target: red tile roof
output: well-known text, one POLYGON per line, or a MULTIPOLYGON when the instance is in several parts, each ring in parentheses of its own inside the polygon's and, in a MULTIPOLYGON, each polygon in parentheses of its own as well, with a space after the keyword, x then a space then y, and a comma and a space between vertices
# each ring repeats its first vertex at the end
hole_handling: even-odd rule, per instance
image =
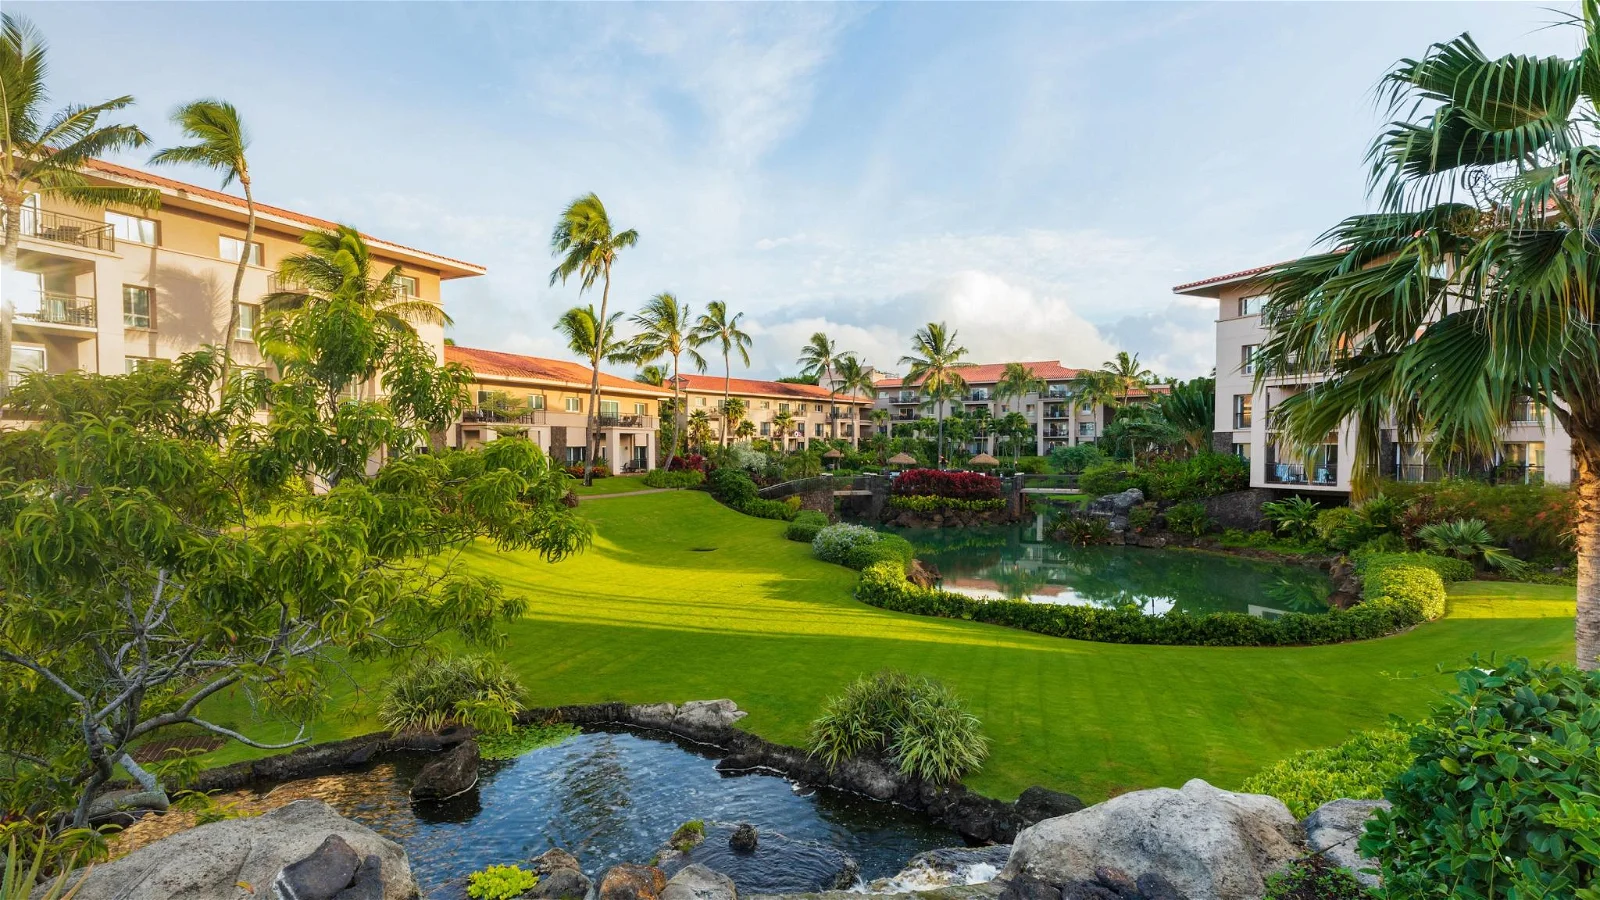
MULTIPOLYGON (((733 378, 728 383, 729 393, 737 395, 750 395, 811 400, 828 400, 830 395, 827 388, 815 385, 733 378)), ((724 377, 708 375, 685 374, 678 377, 684 390, 721 394, 724 390, 724 377)), ((840 393, 834 396, 835 402, 848 402, 851 396, 840 393)))
MULTIPOLYGON (((982 384, 997 383, 1003 374, 1006 363, 973 365, 959 370, 962 377, 968 384, 982 384)), ((1048 380, 1059 380, 1072 378, 1085 370, 1065 367, 1058 361, 1036 361, 1021 363, 1033 370, 1035 376, 1048 380)), ((904 386, 905 378, 889 378, 874 382, 878 388, 892 388, 904 386)))
POLYGON ((1174 293, 1190 293, 1196 289, 1232 281, 1245 279, 1266 273, 1280 264, 1273 264, 1222 275, 1216 276, 1176 286, 1172 289, 1174 293))
MULTIPOLYGON (((479 376, 497 376, 526 379, 588 389, 590 385, 593 370, 586 366, 567 361, 450 345, 445 345, 445 362, 464 364, 479 376)), ((600 372, 601 386, 669 397, 669 390, 600 372)))
MULTIPOLYGON (((242 209, 246 208, 246 201, 241 197, 101 160, 91 158, 87 165, 88 169, 109 176, 133 181, 194 195, 242 209)), ((338 223, 258 202, 254 205, 259 213, 282 218, 320 229, 334 229, 338 223)), ((468 270, 461 274, 483 274, 486 270, 482 266, 363 234, 363 238, 405 251, 440 260, 468 270)))

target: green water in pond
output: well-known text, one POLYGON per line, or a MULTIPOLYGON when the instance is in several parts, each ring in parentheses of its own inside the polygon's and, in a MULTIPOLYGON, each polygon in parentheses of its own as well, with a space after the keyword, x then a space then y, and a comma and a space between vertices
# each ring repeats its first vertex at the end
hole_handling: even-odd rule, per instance
POLYGON ((893 530, 915 544, 918 557, 937 566, 946 590, 986 599, 1003 599, 1130 609, 1157 616, 1173 610, 1196 614, 1236 611, 1271 618, 1288 612, 1325 613, 1332 581, 1318 569, 1183 550, 1163 550, 1116 546, 1076 547, 1041 542, 1037 525, 959 529, 893 530))

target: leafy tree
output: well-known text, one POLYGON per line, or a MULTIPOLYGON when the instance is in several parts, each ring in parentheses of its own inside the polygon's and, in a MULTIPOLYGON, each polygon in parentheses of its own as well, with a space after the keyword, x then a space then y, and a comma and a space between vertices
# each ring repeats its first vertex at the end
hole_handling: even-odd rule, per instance
POLYGON ((1326 232, 1323 251, 1277 266, 1261 278, 1269 336, 1261 348, 1257 379, 1295 371, 1328 371, 1325 383, 1285 400, 1273 411, 1289 442, 1309 447, 1353 417, 1356 431, 1352 476, 1357 495, 1371 495, 1378 483, 1382 427, 1430 437, 1439 452, 1463 446, 1486 458, 1497 452, 1501 427, 1526 397, 1547 407, 1571 437, 1578 495, 1576 660, 1585 670, 1600 667, 1600 312, 1600 255, 1592 238, 1600 207, 1600 148, 1592 139, 1600 74, 1600 3, 1585 0, 1578 24, 1582 38, 1574 58, 1487 57, 1468 34, 1434 45, 1421 57, 1399 61, 1382 82, 1394 120, 1375 140, 1368 155, 1375 211, 1353 215, 1326 232))
POLYGON ((1142 455, 1146 456, 1175 446, 1183 441, 1183 437, 1156 407, 1147 405, 1132 405, 1120 409, 1105 430, 1105 439, 1117 450, 1125 449, 1132 460, 1137 463, 1142 455))
MULTIPOLYGON (((0 148, 0 210, 3 214, 3 252, 0 256, 0 379, 11 371, 18 247, 24 222, 24 205, 34 195, 93 207, 115 202, 149 209, 159 204, 159 193, 150 189, 92 183, 81 171, 92 158, 146 144, 149 138, 136 126, 104 123, 103 118, 134 103, 130 95, 90 105, 69 105, 46 117, 47 43, 25 18, 0 12, 0 148)), ((5 382, 0 381, 0 396, 6 392, 5 382)))
POLYGON ((668 357, 672 360, 671 378, 673 423, 673 439, 669 446, 666 466, 670 468, 676 455, 678 442, 687 430, 687 424, 681 420, 688 405, 682 401, 683 385, 681 367, 682 358, 686 355, 698 371, 705 371, 706 361, 691 342, 691 314, 688 305, 681 303, 669 291, 654 295, 630 320, 639 330, 629 345, 636 362, 646 362, 668 357))
POLYGON ((1215 377, 1200 377, 1184 382, 1174 383, 1169 393, 1157 399, 1157 406, 1165 419, 1182 437, 1191 454, 1203 452, 1209 445, 1215 425, 1215 377))
MULTIPOLYGON (((725 380, 723 406, 728 406, 731 378, 730 354, 737 352, 746 368, 750 365, 749 348, 753 342, 750 336, 738 327, 744 313, 731 314, 723 301, 713 301, 708 305, 707 312, 700 316, 689 338, 690 345, 696 348, 710 344, 717 345, 724 359, 725 367, 725 380)), ((726 445, 726 430, 721 441, 726 445)))
POLYGON ((180 106, 171 119, 193 143, 161 150, 151 157, 152 164, 196 164, 219 172, 223 175, 222 187, 227 188, 235 179, 239 182, 246 204, 247 216, 243 248, 236 266, 227 325, 219 344, 223 349, 222 381, 231 378, 233 344, 239 327, 241 290, 256 227, 256 211, 246 153, 249 145, 249 138, 237 109, 225 100, 203 99, 180 106))
POLYGON ((1012 452, 1014 469, 1018 464, 1020 450, 1025 438, 1033 437, 1035 433, 1034 425, 1020 412, 1014 411, 1002 416, 995 426, 997 433, 1005 437, 1012 452))
POLYGON ((788 436, 794 431, 795 421, 793 414, 789 410, 781 409, 772 416, 773 435, 780 453, 787 453, 788 436))
MULTIPOLYGON (((1031 393, 1042 394, 1046 391, 1046 382, 1036 374, 1032 368, 1021 363, 1011 362, 1003 367, 1002 374, 996 386, 995 392, 1001 400, 1011 399, 1020 408, 1022 398, 1031 393)), ((1022 431, 1013 424, 1010 428, 1014 438, 1020 438, 1022 431)), ((1016 445, 1013 443, 1014 465, 1018 454, 1016 445)), ((1020 410, 1014 409, 1012 414, 1020 416, 1020 410)))
POLYGON ((944 421, 944 401, 959 396, 966 386, 960 370, 973 364, 964 361, 968 349, 956 343, 956 332, 947 328, 946 324, 930 322, 918 330, 913 338, 911 353, 901 358, 900 363, 910 367, 903 384, 916 384, 934 404, 937 421, 936 465, 943 469, 944 421))
MULTIPOLYGON (((551 240, 552 252, 560 261, 549 277, 551 287, 559 280, 564 284, 570 276, 578 275, 580 295, 593 287, 597 280, 603 285, 599 311, 591 316, 595 323, 605 323, 608 333, 613 321, 608 308, 611 271, 619 251, 636 245, 638 237, 636 230, 615 231, 602 202, 593 192, 572 201, 564 210, 553 231, 551 240)), ((598 416, 600 397, 599 382, 601 361, 606 358, 604 340, 594 340, 589 343, 591 382, 588 416, 588 442, 591 460, 598 458, 601 441, 598 416)), ((584 485, 592 484, 592 466, 584 467, 584 485)))

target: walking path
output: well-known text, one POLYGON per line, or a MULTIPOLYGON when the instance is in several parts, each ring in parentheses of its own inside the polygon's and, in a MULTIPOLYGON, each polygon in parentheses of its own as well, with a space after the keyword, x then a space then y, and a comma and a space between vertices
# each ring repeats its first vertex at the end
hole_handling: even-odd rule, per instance
POLYGON ((580 502, 589 500, 636 496, 666 492, 677 489, 671 488, 650 488, 639 490, 604 494, 578 495, 580 502))

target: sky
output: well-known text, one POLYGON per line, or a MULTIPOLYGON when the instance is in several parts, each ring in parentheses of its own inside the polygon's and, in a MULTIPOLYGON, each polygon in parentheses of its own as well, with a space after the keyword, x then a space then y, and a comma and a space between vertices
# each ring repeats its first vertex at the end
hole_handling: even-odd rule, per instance
MULTIPOLYGON (((630 312, 667 290, 698 311, 715 299, 740 312, 754 343, 748 370, 735 358, 735 377, 794 375, 799 347, 818 329, 881 370, 896 371, 918 325, 946 321, 975 362, 1047 359, 1090 368, 1126 348, 1162 376, 1193 377, 1213 370, 1215 302, 1173 296, 1173 285, 1295 257, 1341 217, 1366 209, 1364 152, 1386 119, 1373 91, 1394 62, 1466 31, 1489 53, 1573 54, 1577 30, 1550 26, 1576 7, 1554 3, 594 3, 8 3, 6 10, 29 17, 49 40, 54 105, 132 94, 138 103, 125 114, 165 147, 181 140, 166 117, 182 101, 221 96, 239 107, 253 136, 249 154, 256 198, 487 267, 488 275, 446 283, 443 294, 457 344, 539 355, 569 356, 552 325, 580 297, 576 283, 551 286, 550 230, 571 198, 595 191, 617 225, 641 236, 615 263, 611 307, 630 312)), ((217 188, 216 176, 198 169, 168 174, 217 188)), ((142 166, 148 153, 133 150, 115 160, 142 166)))

